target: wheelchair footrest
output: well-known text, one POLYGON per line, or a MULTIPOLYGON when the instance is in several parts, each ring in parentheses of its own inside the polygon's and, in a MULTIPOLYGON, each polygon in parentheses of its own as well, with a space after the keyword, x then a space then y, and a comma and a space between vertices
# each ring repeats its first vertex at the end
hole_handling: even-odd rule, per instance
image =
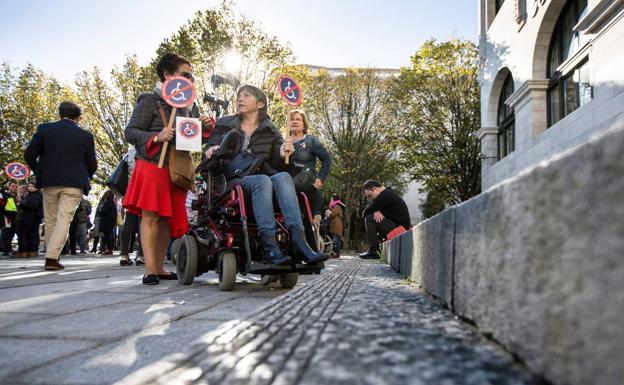
POLYGON ((290 265, 277 265, 265 263, 257 261, 252 261, 247 267, 246 272, 250 274, 280 274, 296 272, 300 274, 319 274, 324 267, 324 263, 314 264, 309 264, 299 263, 294 266, 290 265))

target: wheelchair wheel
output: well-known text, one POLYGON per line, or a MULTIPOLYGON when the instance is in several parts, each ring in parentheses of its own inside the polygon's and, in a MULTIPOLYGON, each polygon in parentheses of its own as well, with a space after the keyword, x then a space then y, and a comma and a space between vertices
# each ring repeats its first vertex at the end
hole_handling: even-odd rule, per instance
POLYGON ((178 264, 177 263, 178 256, 182 242, 182 238, 178 238, 173 241, 171 248, 171 253, 170 258, 171 256, 171 262, 172 262, 174 266, 178 264))
POLYGON ((299 274, 299 273, 294 272, 296 273, 291 273, 281 274, 279 279, 281 287, 289 289, 293 288, 296 284, 298 280, 299 274))
POLYGON ((178 283, 185 285, 190 285, 193 281, 196 273, 198 260, 198 253, 195 239, 189 235, 185 235, 179 239, 179 248, 177 254, 176 268, 178 277, 178 283))
POLYGON ((233 290, 236 281, 237 267, 236 255, 231 252, 225 252, 221 254, 220 260, 219 283, 219 287, 221 291, 229 291, 233 290))

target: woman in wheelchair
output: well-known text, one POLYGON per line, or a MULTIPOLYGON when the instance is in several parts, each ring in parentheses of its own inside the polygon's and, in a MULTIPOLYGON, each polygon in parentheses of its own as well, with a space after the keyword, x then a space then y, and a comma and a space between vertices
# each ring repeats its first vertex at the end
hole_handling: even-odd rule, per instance
POLYGON ((205 155, 209 160, 218 152, 231 151, 231 148, 220 148, 222 140, 227 133, 234 131, 238 136, 238 141, 243 144, 235 149, 237 153, 248 152, 262 158, 260 165, 252 174, 246 176, 244 171, 240 174, 229 177, 228 184, 238 183, 251 197, 253 210, 266 258, 273 264, 291 264, 291 259, 282 253, 276 239, 277 228, 274 214, 273 195, 277 200, 295 252, 308 264, 319 263, 328 259, 327 254, 314 252, 306 242, 304 227, 295 188, 290 174, 286 171, 289 167, 283 160, 295 150, 289 137, 285 142, 279 131, 272 123, 268 115, 268 100, 264 92, 255 86, 244 85, 237 92, 237 108, 238 114, 224 117, 218 120, 211 136, 207 141, 205 155))

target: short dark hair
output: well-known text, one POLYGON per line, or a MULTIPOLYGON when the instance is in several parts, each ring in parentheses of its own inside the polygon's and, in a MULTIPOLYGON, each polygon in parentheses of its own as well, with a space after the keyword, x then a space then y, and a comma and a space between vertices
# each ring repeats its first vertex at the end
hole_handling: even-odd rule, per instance
POLYGON ((158 63, 156 68, 158 77, 159 77, 160 81, 165 81, 165 72, 171 74, 175 73, 182 64, 187 64, 190 66, 191 64, 189 60, 181 56, 174 53, 167 53, 161 57, 158 63))
POLYGON ((59 106, 59 115, 61 119, 66 118, 70 118, 68 119, 74 120, 82 115, 81 109, 75 103, 68 101, 63 101, 59 106))
POLYGON ((250 85, 242 85, 238 90, 237 94, 237 98, 241 93, 245 91, 250 93, 255 96, 257 101, 261 101, 264 103, 264 107, 260 109, 258 117, 261 122, 265 119, 270 118, 268 114, 268 99, 265 93, 260 89, 254 86, 250 85))
POLYGON ((368 180, 364 182, 362 186, 362 190, 373 190, 371 189, 378 187, 376 188, 382 187, 382 184, 379 182, 375 180, 368 180))

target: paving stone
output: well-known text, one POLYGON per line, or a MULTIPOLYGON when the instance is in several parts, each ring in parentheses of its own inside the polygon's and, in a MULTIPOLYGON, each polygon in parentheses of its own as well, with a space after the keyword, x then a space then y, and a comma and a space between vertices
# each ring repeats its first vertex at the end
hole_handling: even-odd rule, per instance
POLYGON ((131 384, 169 384, 174 383, 197 384, 227 383, 232 384, 376 384, 532 384, 532 377, 498 346, 486 340, 471 327, 458 320, 447 310, 412 286, 402 284, 400 276, 384 264, 352 261, 341 266, 263 306, 244 320, 225 325, 205 336, 184 355, 167 358, 131 375, 118 383, 131 384))
POLYGON ((48 318, 54 315, 44 314, 20 313, 0 313, 0 329, 7 326, 25 323, 48 318))
POLYGON ((145 295, 95 292, 60 292, 42 295, 32 298, 10 301, 0 303, 0 318, 2 312, 25 312, 41 314, 64 314, 110 305, 117 303, 121 303, 145 297, 145 295))
POLYGON ((98 339, 103 340, 118 338, 140 330, 200 311, 205 307, 193 305, 159 304, 130 304, 126 303, 108 307, 105 311, 99 308, 56 317, 45 320, 35 321, 24 324, 13 325, 0 329, 0 336, 24 337, 33 338, 53 338, 59 336, 70 338, 98 339))
POLYGON ((83 384, 97 385, 102 384, 110 384, 130 374, 138 369, 157 361, 172 352, 184 351, 202 335, 216 328, 222 322, 214 321, 195 321, 183 319, 176 322, 152 328, 131 336, 122 340, 111 343, 78 355, 74 355, 55 363, 22 374, 16 379, 21 383, 26 383, 35 385, 52 384, 78 385, 83 384))
POLYGON ((26 339, 0 338, 0 384, 12 384, 14 379, 12 374, 23 370, 63 356, 69 354, 84 350, 95 345, 95 342, 85 341, 63 340, 37 339, 35 340, 26 339))

